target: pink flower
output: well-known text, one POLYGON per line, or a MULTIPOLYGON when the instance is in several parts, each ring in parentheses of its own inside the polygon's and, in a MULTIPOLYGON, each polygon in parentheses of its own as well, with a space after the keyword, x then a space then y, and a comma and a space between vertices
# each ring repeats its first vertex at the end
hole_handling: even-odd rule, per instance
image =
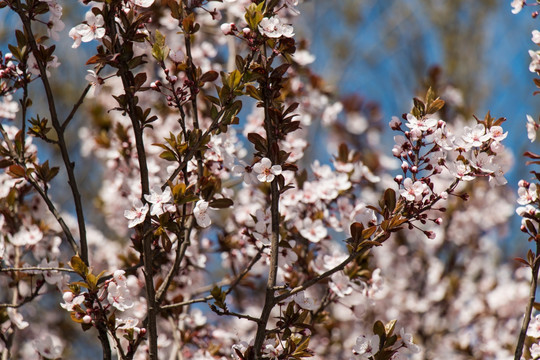
POLYGON ((52 339, 54 338, 49 335, 45 335, 38 339, 33 341, 32 344, 35 349, 43 358, 48 359, 54 359, 59 358, 62 354, 63 350, 63 346, 59 338, 52 339))
POLYGON ((353 359, 368 359, 379 351, 380 339, 378 335, 373 335, 370 340, 366 336, 362 335, 356 339, 356 344, 353 348, 353 353, 354 355, 353 359))
POLYGON ((290 37, 294 36, 293 27, 289 25, 282 24, 280 19, 276 16, 269 18, 263 18, 258 26, 259 31, 264 35, 271 38, 290 37))
POLYGON ((128 228, 132 228, 144 222, 149 209, 148 203, 143 206, 141 201, 137 198, 133 203, 134 210, 125 210, 124 215, 129 220, 128 228))
POLYGON ((25 321, 23 317, 20 313, 19 314, 15 308, 10 307, 8 308, 7 309, 7 314, 11 323, 15 325, 19 330, 22 330, 29 326, 29 323, 25 321))
POLYGON ((200 227, 205 228, 211 225, 211 221, 210 217, 208 213, 208 202, 207 202, 203 200, 199 200, 196 204, 194 210, 193 208, 193 213, 195 217, 197 223, 200 227))
POLYGON ((318 243, 320 240, 324 239, 327 235, 327 229, 323 226, 322 220, 318 219, 314 221, 308 217, 303 220, 303 227, 300 231, 300 234, 305 238, 314 243, 318 243))
POLYGON ((150 194, 146 194, 145 198, 148 202, 152 204, 150 212, 150 216, 159 216, 167 211, 174 211, 175 209, 174 205, 170 204, 171 198, 171 191, 168 186, 163 192, 159 186, 155 186, 150 190, 150 194))
POLYGON ((344 297, 351 294, 353 290, 350 284, 350 278, 342 271, 334 273, 331 277, 331 281, 329 284, 330 289, 339 297, 344 297))
POLYGON ((281 174, 282 170, 281 165, 273 165, 269 159, 265 157, 261 159, 261 161, 253 165, 253 170, 258 173, 257 178, 260 182, 272 182, 276 176, 281 174))
POLYGON ((403 196, 406 200, 411 201, 421 201, 423 197, 423 192, 427 189, 427 185, 420 181, 416 181, 413 183, 412 179, 406 178, 403 183, 404 189, 400 191, 401 196, 403 196))
POLYGON ((111 305, 119 310, 124 311, 134 306, 133 300, 132 300, 130 292, 126 284, 118 283, 113 281, 108 284, 107 290, 108 292, 107 299, 111 305))

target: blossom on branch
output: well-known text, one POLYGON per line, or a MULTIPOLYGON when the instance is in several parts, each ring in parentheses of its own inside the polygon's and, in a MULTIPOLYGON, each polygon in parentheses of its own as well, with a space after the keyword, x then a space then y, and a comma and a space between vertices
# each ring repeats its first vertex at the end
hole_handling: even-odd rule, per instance
POLYGON ((144 222, 149 209, 148 203, 143 205, 139 199, 135 199, 133 203, 134 210, 125 210, 124 215, 129 221, 128 228, 132 228, 144 222))
POLYGON ((253 170, 258 173, 257 178, 260 182, 272 182, 276 176, 281 174, 282 170, 281 165, 272 165, 271 160, 265 157, 261 159, 261 161, 253 165, 253 170))

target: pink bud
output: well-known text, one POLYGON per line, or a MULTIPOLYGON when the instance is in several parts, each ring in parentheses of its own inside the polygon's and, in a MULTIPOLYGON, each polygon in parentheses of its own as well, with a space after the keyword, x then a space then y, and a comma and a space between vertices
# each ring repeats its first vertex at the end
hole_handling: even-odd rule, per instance
POLYGON ((84 323, 88 324, 92 322, 92 320, 91 316, 87 315, 85 315, 82 320, 83 320, 84 323))

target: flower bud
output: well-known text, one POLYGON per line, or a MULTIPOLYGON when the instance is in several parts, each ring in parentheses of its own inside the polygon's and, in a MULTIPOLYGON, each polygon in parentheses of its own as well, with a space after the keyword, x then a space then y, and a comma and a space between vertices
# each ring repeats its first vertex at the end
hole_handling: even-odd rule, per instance
POLYGON ((85 315, 82 320, 83 320, 84 323, 88 324, 92 322, 92 317, 88 315, 85 315))
POLYGON ((407 171, 409 168, 409 166, 407 162, 403 161, 401 167, 404 172, 408 172, 407 171))
POLYGON ((64 292, 63 296, 62 296, 64 301, 67 303, 73 301, 74 295, 71 291, 66 291, 68 292, 64 292))
POLYGON ((401 175, 397 175, 394 179, 394 180, 398 185, 402 183, 403 179, 403 176, 401 175))
POLYGON ((221 31, 226 35, 234 34, 233 33, 233 28, 235 27, 234 23, 225 23, 220 26, 221 31))

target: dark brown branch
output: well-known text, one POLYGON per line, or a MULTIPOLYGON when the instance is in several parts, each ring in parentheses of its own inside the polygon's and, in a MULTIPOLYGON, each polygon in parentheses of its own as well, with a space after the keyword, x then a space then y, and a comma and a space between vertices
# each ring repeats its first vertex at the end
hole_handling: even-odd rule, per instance
POLYGON ((540 245, 538 241, 536 241, 536 251, 534 263, 532 265, 532 275, 530 287, 530 292, 529 299, 524 316, 518 340, 516 347, 514 359, 516 360, 520 360, 522 355, 527 332, 531 318, 532 310, 534 306, 537 287, 539 269, 540 267, 540 245))
POLYGON ((16 11, 21 19, 29 45, 39 68, 41 80, 43 84, 48 105, 52 124, 57 134, 58 139, 57 143, 65 166, 68 177, 68 183, 71 189, 72 195, 74 200, 79 230, 81 259, 89 266, 88 253, 88 249, 86 235, 86 229, 81 198, 74 172, 74 168, 75 164, 71 161, 64 136, 64 131, 60 123, 57 113, 52 89, 49 82, 46 70, 47 59, 40 60, 41 56, 38 55, 40 52, 33 33, 30 20, 23 10, 19 7, 16 11))

